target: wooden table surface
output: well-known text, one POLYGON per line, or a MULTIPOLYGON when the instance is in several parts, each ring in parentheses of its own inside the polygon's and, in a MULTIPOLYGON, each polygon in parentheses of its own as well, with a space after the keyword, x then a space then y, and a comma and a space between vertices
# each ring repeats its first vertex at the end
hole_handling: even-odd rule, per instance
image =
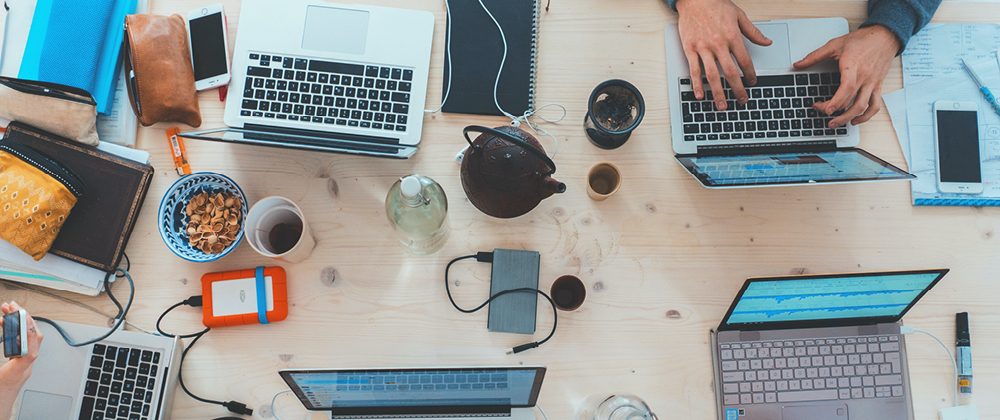
MULTIPOLYGON (((529 214, 510 220, 493 219, 476 210, 464 196, 454 155, 465 145, 460 128, 470 124, 500 126, 506 119, 437 113, 426 117, 420 151, 410 160, 392 160, 194 141, 186 142, 193 171, 223 172, 241 185, 250 203, 271 195, 288 197, 302 207, 318 244, 309 259, 297 264, 278 263, 288 272, 289 317, 279 323, 214 329, 189 354, 184 372, 190 389, 205 398, 242 401, 257 409, 255 418, 271 418, 271 396, 287 387, 276 372, 283 368, 327 368, 459 365, 544 365, 549 367, 538 402, 552 419, 570 419, 582 399, 592 394, 633 393, 645 399, 660 418, 711 419, 716 414, 707 331, 718 324, 745 278, 752 276, 948 267, 953 270, 906 315, 905 324, 932 331, 948 343, 954 342, 954 313, 970 312, 975 372, 975 402, 982 418, 1000 418, 1000 379, 1000 332, 987 326, 1000 324, 998 301, 1000 211, 994 208, 912 207, 908 182, 893 182, 713 191, 701 187, 671 156, 663 29, 677 15, 658 0, 553 0, 541 18, 536 104, 560 103, 569 111, 563 123, 541 125, 559 138, 556 178, 568 184, 567 193, 546 199, 529 214), (551 326, 550 308, 540 300, 535 338, 486 331, 486 311, 463 315, 449 305, 443 285, 444 266, 451 258, 497 247, 541 252, 540 287, 545 291, 560 274, 578 275, 589 288, 583 308, 559 315, 559 330, 547 345, 516 355, 504 355, 509 347, 543 338, 551 326), (451 236, 444 248, 432 256, 409 256, 397 242, 383 209, 386 192, 398 177, 416 172, 438 180, 449 196, 451 236), (603 151, 590 144, 582 129, 588 95, 596 84, 611 78, 627 79, 645 95, 646 116, 627 144, 617 150, 603 151), (584 179, 589 167, 605 160, 619 166, 625 182, 617 194, 602 203, 588 199, 584 179)), ((138 290, 128 321, 151 331, 158 315, 171 304, 201 293, 200 278, 204 273, 276 264, 244 244, 217 263, 187 263, 169 252, 156 231, 156 209, 165 191, 176 179, 164 132, 172 123, 140 129, 137 147, 149 151, 156 174, 127 251, 138 290)), ((937 409, 952 405, 952 368, 940 346, 925 336, 912 336, 908 346, 916 419, 938 419, 937 409)), ((738 0, 752 20, 844 16, 855 29, 866 17, 866 1, 738 0)), ((358 0, 362 3, 432 11, 437 17, 427 107, 435 108, 440 98, 446 12, 442 0, 358 0)), ((3 300, 16 299, 33 314, 105 326, 107 318, 50 297, 2 285, 3 300)), ((861 127, 861 147, 903 168, 906 164, 885 110, 861 127)), ((455 299, 463 306, 477 305, 489 295, 489 265, 466 262, 452 271, 455 299)), ((934 22, 987 22, 1000 15, 1000 3, 945 1, 934 22)), ((198 403, 178 390, 172 416, 176 419, 207 419, 225 415, 225 408, 198 403)), ((201 311, 184 307, 173 312, 164 326, 167 331, 192 332, 200 328, 201 311)), ((203 128, 222 126, 223 104, 213 90, 200 94, 203 128)), ((150 0, 152 14, 184 13, 209 2, 202 0, 150 0)), ((301 419, 308 413, 287 394, 275 403, 282 420, 301 419)), ((231 50, 239 27, 239 1, 225 0, 231 50)), ((58 293, 111 313, 113 307, 107 298, 58 293)), ((902 87, 898 57, 883 87, 886 93, 902 87)), ((116 283, 115 289, 122 296, 128 286, 116 283)), ((539 138, 550 152, 553 141, 539 138)))

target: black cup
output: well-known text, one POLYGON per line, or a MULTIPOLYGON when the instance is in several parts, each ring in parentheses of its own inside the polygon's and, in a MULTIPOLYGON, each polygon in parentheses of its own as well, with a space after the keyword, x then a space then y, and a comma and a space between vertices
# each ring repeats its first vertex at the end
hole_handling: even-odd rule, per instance
POLYGON ((550 296, 558 309, 566 311, 572 311, 578 309, 584 302, 586 295, 586 288, 583 282, 579 278, 570 275, 566 275, 558 278, 553 284, 550 290, 550 296))
POLYGON ((629 138, 632 132, 640 123, 644 115, 644 101, 640 92, 629 82, 617 79, 602 82, 593 91, 588 102, 588 112, 585 118, 584 128, 591 142, 602 149, 615 149, 623 145, 629 138))

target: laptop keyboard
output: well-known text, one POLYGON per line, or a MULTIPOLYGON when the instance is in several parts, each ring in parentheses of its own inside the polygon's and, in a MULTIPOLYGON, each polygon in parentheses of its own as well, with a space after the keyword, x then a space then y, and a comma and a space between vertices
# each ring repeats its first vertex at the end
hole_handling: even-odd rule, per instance
POLYGON ((767 341, 720 344, 719 348, 721 361, 724 405, 740 405, 810 401, 900 397, 904 395, 898 334, 859 337, 781 341, 767 341))
POLYGON ((146 420, 150 418, 150 409, 156 383, 159 378, 158 371, 160 352, 141 349, 95 344, 93 350, 80 413, 79 420, 108 420, 112 419, 133 420, 146 420))
POLYGON ((241 116, 304 122, 320 125, 330 125, 363 128, 382 131, 405 132, 407 127, 413 75, 413 70, 393 67, 341 63, 286 56, 250 53, 241 106, 241 116))
MULTIPOLYGON (((719 111, 713 100, 713 92, 706 90, 704 99, 696 100, 690 78, 680 78, 680 85, 684 140, 693 142, 722 143, 735 141, 758 140, 772 141, 784 138, 844 137, 848 135, 847 128, 828 129, 829 124, 835 116, 840 116, 842 110, 829 117, 812 109, 813 103, 831 100, 840 86, 840 73, 819 73, 758 76, 756 86, 746 88, 750 98, 746 104, 737 104, 730 85, 722 78, 727 107, 727 111, 719 111)), ((704 86, 708 86, 707 80, 703 79, 704 86)))

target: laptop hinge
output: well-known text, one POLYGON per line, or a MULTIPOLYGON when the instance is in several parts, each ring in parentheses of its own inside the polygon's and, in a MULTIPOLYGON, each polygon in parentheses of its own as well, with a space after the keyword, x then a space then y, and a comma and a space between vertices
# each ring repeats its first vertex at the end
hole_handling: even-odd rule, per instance
POLYGON ((246 123, 243 128, 244 130, 301 136, 306 137, 316 137, 327 138, 337 140, 343 140, 384 144, 389 145, 397 145, 400 143, 398 138, 394 138, 343 133, 335 133, 322 131, 290 128, 284 128, 255 124, 246 123))
POLYGON ((804 153, 832 151, 837 149, 836 140, 820 140, 816 141, 782 142, 740 144, 723 144, 698 146, 697 153, 698 156, 725 156, 751 154, 784 153, 804 153))

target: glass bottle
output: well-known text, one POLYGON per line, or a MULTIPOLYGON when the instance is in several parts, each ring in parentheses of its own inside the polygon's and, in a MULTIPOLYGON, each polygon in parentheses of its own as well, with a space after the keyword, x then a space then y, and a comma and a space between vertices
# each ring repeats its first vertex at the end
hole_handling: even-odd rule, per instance
POLYGON ((577 420, 656 420, 657 418, 642 399, 636 396, 627 394, 619 394, 604 398, 594 395, 586 399, 577 416, 577 420))
POLYGON ((441 186, 430 178, 415 174, 400 179, 390 188, 385 202, 386 215, 397 234, 400 241, 409 252, 419 255, 431 254, 437 251, 445 244, 449 232, 447 220, 448 205, 446 196, 441 186))

